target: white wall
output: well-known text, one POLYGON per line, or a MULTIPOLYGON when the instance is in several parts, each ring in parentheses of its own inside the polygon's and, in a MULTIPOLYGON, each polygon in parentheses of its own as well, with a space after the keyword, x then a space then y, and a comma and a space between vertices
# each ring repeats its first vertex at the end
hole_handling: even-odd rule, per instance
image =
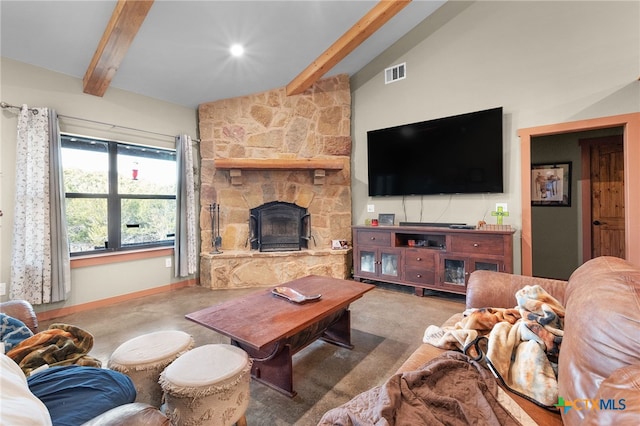
MULTIPOLYGON (((352 134, 353 139, 352 170, 353 215, 355 224, 363 224, 366 218, 376 216, 379 212, 396 214, 396 220, 435 222, 464 222, 475 225, 480 218, 495 223, 489 212, 495 209, 495 202, 507 202, 510 214, 504 223, 520 228, 522 220, 520 188, 520 148, 517 129, 640 111, 640 2, 596 2, 482 1, 478 2, 449 2, 410 33, 352 78, 353 101, 352 134), (504 106, 504 139, 505 193, 496 195, 468 195, 409 197, 367 197, 367 174, 366 131, 490 108, 504 106), (383 68, 403 62, 407 63, 407 79, 384 85, 383 68), (367 213, 367 204, 375 204, 376 214, 367 213)), ((514 246, 515 272, 521 271, 519 231, 514 246)))
MULTIPOLYGON (((3 57, 0 64, 0 97, 2 101, 15 105, 27 104, 31 107, 53 107, 59 114, 97 121, 169 135, 185 133, 197 138, 197 115, 194 109, 176 105, 109 87, 103 98, 82 93, 82 80, 11 60, 3 57)), ((173 268, 165 268, 165 257, 72 269, 72 293, 66 302, 49 305, 43 309, 61 308, 167 285, 177 281, 173 276, 173 268)), ((14 196, 17 110, 1 110, 0 177, 1 182, 0 207, 4 214, 0 219, 0 282, 10 283, 10 267, 14 196)), ((117 130, 107 126, 62 118, 61 131, 168 148, 176 147, 172 137, 156 136, 140 132, 117 130)))

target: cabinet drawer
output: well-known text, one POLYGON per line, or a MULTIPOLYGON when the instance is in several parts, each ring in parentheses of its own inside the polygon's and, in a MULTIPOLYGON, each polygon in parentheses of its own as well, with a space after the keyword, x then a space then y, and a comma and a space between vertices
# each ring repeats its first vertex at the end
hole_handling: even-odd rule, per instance
POLYGON ((413 268, 407 267, 404 271, 404 281, 417 284, 429 284, 433 285, 435 282, 435 272, 432 270, 426 270, 419 268, 413 268))
POLYGON ((391 232, 361 231, 357 231, 357 244, 365 246, 372 246, 389 247, 391 243, 391 232))
POLYGON ((405 265, 409 267, 413 267, 421 269, 425 269, 434 270, 436 262, 435 261, 435 256, 433 252, 426 249, 405 249, 405 265))
POLYGON ((449 252, 473 254, 492 255, 504 255, 504 242, 502 236, 496 235, 456 235, 451 237, 451 248, 449 252))

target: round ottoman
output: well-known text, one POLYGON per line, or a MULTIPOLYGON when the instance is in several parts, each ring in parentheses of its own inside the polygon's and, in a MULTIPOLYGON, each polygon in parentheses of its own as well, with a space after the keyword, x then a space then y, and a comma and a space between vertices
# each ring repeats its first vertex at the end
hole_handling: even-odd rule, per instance
POLYGON ((164 392, 165 414, 170 418, 172 425, 182 426, 187 425, 230 425, 234 423, 247 424, 244 415, 249 402, 250 374, 252 363, 246 352, 239 348, 225 344, 210 344, 195 348, 184 355, 168 366, 160 375, 160 383, 164 392))
POLYGON ((185 332, 173 330, 167 330, 142 335, 129 340, 120 345, 112 354, 108 362, 108 368, 125 374, 130 377, 134 384, 137 393, 136 402, 144 402, 159 408, 162 403, 162 389, 158 382, 160 374, 165 367, 194 346, 194 339, 185 332))

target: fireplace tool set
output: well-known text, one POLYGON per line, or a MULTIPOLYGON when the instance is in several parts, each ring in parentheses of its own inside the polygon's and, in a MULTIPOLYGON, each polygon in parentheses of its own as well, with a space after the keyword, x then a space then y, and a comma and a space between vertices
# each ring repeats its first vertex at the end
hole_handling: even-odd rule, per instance
POLYGON ((223 252, 220 251, 221 243, 222 239, 220 235, 220 211, 219 204, 215 203, 209 204, 209 209, 211 221, 211 242, 213 249, 209 254, 219 254, 223 252))

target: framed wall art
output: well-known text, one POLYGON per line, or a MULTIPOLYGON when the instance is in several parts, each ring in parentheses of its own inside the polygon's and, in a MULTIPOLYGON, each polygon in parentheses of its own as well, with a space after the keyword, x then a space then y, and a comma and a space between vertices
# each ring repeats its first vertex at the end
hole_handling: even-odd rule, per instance
POLYGON ((531 169, 531 202, 532 206, 548 206, 571 207, 571 162, 559 163, 532 164, 531 169))

